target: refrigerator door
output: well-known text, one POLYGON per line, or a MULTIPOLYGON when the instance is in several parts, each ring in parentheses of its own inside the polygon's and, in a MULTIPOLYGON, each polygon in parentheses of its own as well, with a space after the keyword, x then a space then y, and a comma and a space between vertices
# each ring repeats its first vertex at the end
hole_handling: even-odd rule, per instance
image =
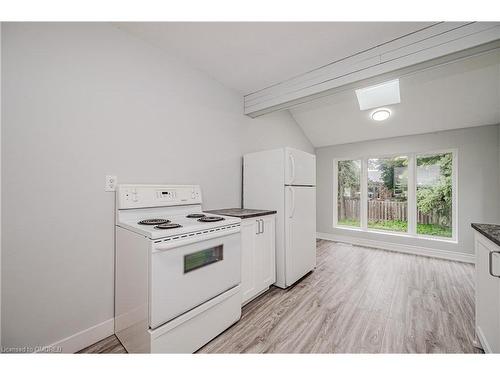
POLYGON ((315 155, 303 151, 290 148, 285 148, 285 185, 299 185, 316 186, 316 164, 315 155))
POLYGON ((314 187, 285 186, 285 271, 286 287, 290 286, 311 270, 316 266, 316 196, 314 187))

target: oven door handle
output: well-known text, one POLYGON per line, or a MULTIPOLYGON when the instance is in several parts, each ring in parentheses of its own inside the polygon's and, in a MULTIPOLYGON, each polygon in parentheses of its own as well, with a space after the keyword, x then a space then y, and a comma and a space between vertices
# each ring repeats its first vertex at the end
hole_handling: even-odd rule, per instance
POLYGON ((237 227, 219 231, 210 232, 199 236, 195 235, 191 236, 187 235, 187 237, 182 239, 171 240, 158 242, 154 242, 152 251, 153 253, 158 252, 165 251, 174 248, 210 239, 221 237, 241 232, 239 224, 237 227))

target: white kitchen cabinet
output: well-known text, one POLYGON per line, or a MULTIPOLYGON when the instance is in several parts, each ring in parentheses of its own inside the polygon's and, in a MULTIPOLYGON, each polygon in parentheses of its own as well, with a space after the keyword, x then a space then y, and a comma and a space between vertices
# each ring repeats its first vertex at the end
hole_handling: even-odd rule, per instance
POLYGON ((500 275, 500 247, 478 232, 475 232, 475 248, 476 258, 475 271, 476 293, 476 334, 482 346, 486 353, 500 353, 500 277, 494 275, 500 275))
POLYGON ((276 281, 275 260, 275 215, 267 215, 242 220, 241 226, 242 252, 242 270, 241 275, 242 305, 247 303, 268 289, 276 281))

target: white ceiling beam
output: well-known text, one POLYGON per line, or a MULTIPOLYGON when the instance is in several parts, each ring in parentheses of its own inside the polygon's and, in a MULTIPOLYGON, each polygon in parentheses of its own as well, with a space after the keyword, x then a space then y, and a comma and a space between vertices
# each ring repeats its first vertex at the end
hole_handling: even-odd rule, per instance
POLYGON ((254 117, 277 110, 287 108, 291 106, 317 97, 322 93, 326 93, 339 87, 432 60, 485 44, 500 39, 500 23, 486 22, 441 22, 421 30, 340 60, 288 80, 244 96, 244 114, 254 117))

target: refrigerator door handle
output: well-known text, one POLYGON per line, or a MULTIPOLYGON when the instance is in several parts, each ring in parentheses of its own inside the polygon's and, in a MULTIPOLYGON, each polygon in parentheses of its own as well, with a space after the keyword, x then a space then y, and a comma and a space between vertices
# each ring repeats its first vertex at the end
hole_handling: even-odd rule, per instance
POLYGON ((289 218, 292 218, 294 216, 295 208, 295 191, 293 187, 289 187, 291 195, 291 208, 289 218))
POLYGON ((290 183, 293 184, 293 181, 294 183, 296 177, 295 166, 295 159, 293 155, 293 154, 290 153, 289 156, 291 164, 291 179, 290 183))

